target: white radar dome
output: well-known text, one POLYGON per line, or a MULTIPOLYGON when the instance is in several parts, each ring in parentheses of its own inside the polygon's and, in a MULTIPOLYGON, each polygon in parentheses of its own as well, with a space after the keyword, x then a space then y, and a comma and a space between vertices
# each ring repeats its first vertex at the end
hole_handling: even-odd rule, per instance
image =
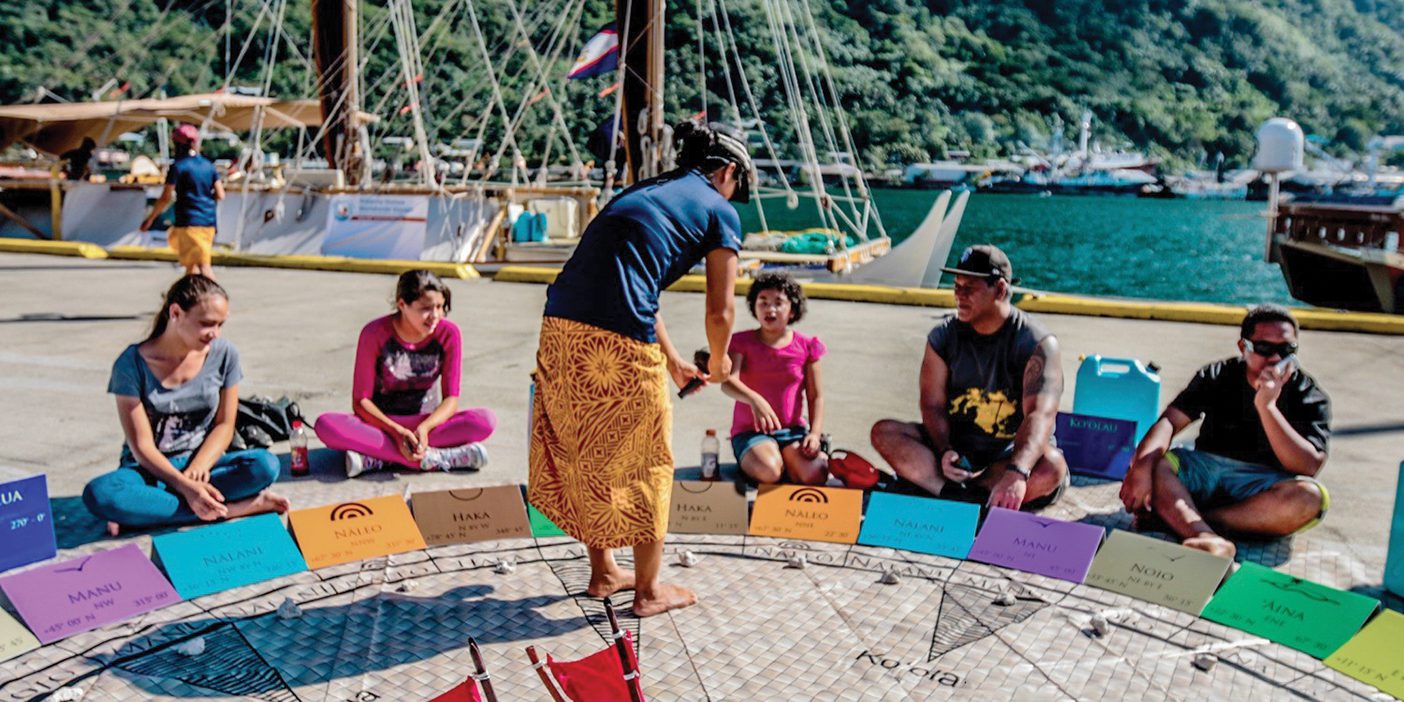
POLYGON ((1301 170, 1303 158, 1304 138, 1301 128, 1295 121, 1287 118, 1276 117, 1268 120, 1257 131, 1258 148, 1253 161, 1253 168, 1262 172, 1275 173, 1301 170))

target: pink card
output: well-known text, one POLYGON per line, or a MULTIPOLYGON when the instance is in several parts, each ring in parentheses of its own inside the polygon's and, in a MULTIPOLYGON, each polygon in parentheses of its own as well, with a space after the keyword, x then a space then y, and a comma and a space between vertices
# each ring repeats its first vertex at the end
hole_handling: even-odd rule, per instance
POLYGON ((0 586, 41 643, 46 644, 175 603, 182 600, 144 552, 135 543, 18 573, 0 579, 0 586))
POLYGON ((1084 580, 1104 534, 1103 527, 1077 522, 1069 522, 1048 517, 1000 508, 992 508, 968 555, 969 559, 1079 583, 1084 580))

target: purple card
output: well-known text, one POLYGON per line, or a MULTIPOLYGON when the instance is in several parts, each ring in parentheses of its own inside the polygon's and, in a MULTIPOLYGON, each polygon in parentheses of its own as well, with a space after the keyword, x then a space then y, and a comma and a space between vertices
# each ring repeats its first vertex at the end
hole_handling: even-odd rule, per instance
POLYGON ((1079 583, 1084 580, 1104 534, 1103 527, 1077 522, 1070 522, 1002 508, 992 508, 969 553, 969 559, 1079 583))
POLYGON ((0 586, 41 643, 48 644, 74 634, 90 630, 179 602, 180 597, 147 556, 134 543, 121 547, 17 573, 0 579, 0 586))

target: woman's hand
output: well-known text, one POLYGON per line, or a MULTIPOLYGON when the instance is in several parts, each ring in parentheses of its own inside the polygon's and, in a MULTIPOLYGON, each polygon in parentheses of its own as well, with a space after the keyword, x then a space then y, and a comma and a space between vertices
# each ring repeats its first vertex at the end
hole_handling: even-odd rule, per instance
POLYGON ((224 502, 224 497, 213 485, 207 482, 186 481, 179 489, 192 511, 203 521, 213 521, 225 518, 228 513, 228 509, 224 502))
POLYGON ((728 354, 722 354, 714 353, 710 356, 707 380, 708 382, 717 383, 722 383, 728 380, 732 371, 732 361, 728 354))
POLYGON ((210 478, 210 468, 207 466, 191 464, 187 466, 183 473, 186 479, 198 483, 208 483, 210 478))
POLYGON ((397 447, 404 458, 411 463, 416 465, 420 463, 424 456, 423 445, 415 432, 404 427, 397 425, 397 447))
POLYGON ((753 417, 753 425, 755 431, 769 434, 780 430, 782 426, 778 416, 768 402, 758 394, 753 394, 749 401, 753 417))
POLYGON ((426 427, 423 422, 419 427, 416 428, 414 432, 417 444, 420 448, 421 458, 429 446, 429 441, 428 436, 431 430, 430 428, 426 427))
POLYGON ((819 455, 822 441, 821 434, 812 431, 807 433, 801 443, 799 449, 802 456, 809 459, 814 459, 819 455))
POLYGON ((698 378, 706 383, 707 379, 703 373, 696 365, 678 357, 668 360, 667 369, 677 387, 681 390, 691 379, 698 378))

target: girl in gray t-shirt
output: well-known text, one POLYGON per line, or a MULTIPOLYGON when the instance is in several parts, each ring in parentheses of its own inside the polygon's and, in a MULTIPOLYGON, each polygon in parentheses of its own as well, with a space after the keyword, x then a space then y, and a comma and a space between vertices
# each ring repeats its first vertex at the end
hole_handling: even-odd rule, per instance
POLYGON ((228 315, 228 295, 215 281, 199 275, 186 275, 171 286, 147 340, 127 347, 115 361, 107 389, 115 398, 125 438, 118 468, 89 482, 82 497, 90 512, 108 521, 108 531, 115 536, 122 527, 155 527, 211 521, 267 512, 286 512, 289 500, 266 490, 278 477, 281 463, 266 449, 227 452, 234 431, 238 405, 237 385, 242 376, 237 348, 219 334, 228 315))

